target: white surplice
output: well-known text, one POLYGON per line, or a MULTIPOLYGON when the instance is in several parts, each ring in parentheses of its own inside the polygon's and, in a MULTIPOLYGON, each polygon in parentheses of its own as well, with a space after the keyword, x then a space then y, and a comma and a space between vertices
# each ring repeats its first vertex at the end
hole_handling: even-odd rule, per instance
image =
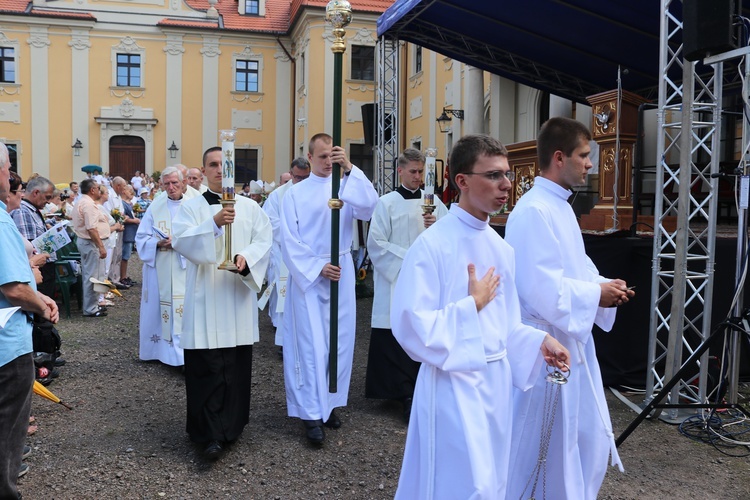
POLYGON ((529 388, 544 364, 539 350, 545 334, 522 324, 518 298, 514 284, 514 252, 486 221, 478 220, 454 203, 447 215, 423 233, 407 252, 394 292, 391 308, 391 324, 394 335, 404 349, 413 359, 422 363, 416 385, 403 462, 396 498, 401 499, 501 499, 505 497, 510 454, 512 402, 512 387, 529 388), (491 268, 501 277, 496 297, 478 313, 473 297, 468 294, 468 266, 472 262, 475 266, 478 280, 491 268))
POLYGON ((284 263, 281 251, 281 236, 280 223, 281 203, 285 194, 294 184, 290 181, 271 192, 262 208, 269 218, 273 232, 273 244, 266 277, 268 285, 265 293, 269 294, 268 301, 269 315, 276 330, 275 345, 283 345, 283 315, 288 275, 288 270, 284 263))
MULTIPOLYGON (((571 373, 567 384, 561 389, 561 402, 555 421, 547 462, 547 491, 555 491, 556 498, 566 498, 572 500, 595 499, 606 472, 608 455, 612 455, 612 464, 622 468, 616 448, 591 331, 594 324, 608 332, 614 323, 616 308, 598 307, 601 291, 599 283, 609 280, 600 276, 595 266, 586 254, 581 232, 574 213, 567 201, 572 192, 542 177, 536 177, 533 188, 522 197, 511 212, 506 229, 506 239, 516 251, 517 286, 521 302, 524 322, 548 332, 567 348, 571 355, 571 373)), ((514 467, 511 471, 509 497, 518 499, 537 461, 546 382, 541 376, 533 389, 515 395, 514 467)))
POLYGON ((157 360, 172 366, 183 366, 184 356, 180 343, 184 305, 185 283, 185 259, 175 250, 160 251, 157 245, 161 238, 155 231, 154 226, 165 235, 172 235, 172 221, 184 200, 171 200, 165 196, 157 199, 149 206, 140 223, 136 235, 136 248, 139 256, 143 263, 141 304, 139 325, 140 335, 139 358, 143 360, 157 360))
MULTIPOLYGON (((390 329, 390 308, 392 293, 406 252, 416 239, 425 230, 422 207, 423 199, 405 199, 397 190, 380 197, 370 224, 367 247, 374 271, 373 275, 374 291, 371 326, 375 328, 390 329)), ((447 214, 447 209, 440 199, 435 199, 436 208, 434 213, 438 220, 447 214)))
POLYGON ((328 419, 333 408, 346 405, 350 380, 354 346, 356 313, 355 272, 351 254, 353 219, 369 220, 379 198, 370 181, 358 167, 353 166, 350 174, 342 177, 338 197, 345 203, 340 211, 339 240, 339 263, 341 270, 339 288, 337 393, 328 392, 328 361, 330 298, 330 281, 320 276, 323 266, 331 261, 331 209, 327 206, 331 195, 331 177, 323 178, 313 174, 305 180, 292 186, 283 198, 281 224, 283 257, 289 271, 284 317, 284 369, 288 415, 306 420, 328 419))
POLYGON ((183 203, 180 212, 173 222, 173 247, 187 259, 186 294, 181 343, 184 349, 212 349, 251 345, 259 340, 257 297, 266 272, 272 240, 272 232, 268 217, 254 201, 236 196, 235 212, 236 216, 232 228, 232 256, 239 254, 245 258, 250 272, 245 276, 217 268, 224 259, 224 230, 215 226, 213 216, 221 210, 221 204, 210 205, 204 196, 200 195, 183 203))

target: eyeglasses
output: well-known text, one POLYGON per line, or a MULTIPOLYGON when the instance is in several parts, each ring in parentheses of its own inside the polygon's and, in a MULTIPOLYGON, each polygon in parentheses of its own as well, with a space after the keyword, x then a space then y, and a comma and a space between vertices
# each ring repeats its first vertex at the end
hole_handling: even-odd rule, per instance
POLYGON ((18 189, 16 190, 11 190, 11 193, 16 194, 21 194, 25 193, 25 189, 18 189))
POLYGON ((306 175, 292 175, 293 179, 297 182, 299 182, 308 178, 310 174, 309 173, 306 175))
POLYGON ((493 170, 495 171, 481 172, 467 172, 463 175, 480 175, 492 182, 498 183, 504 178, 511 182, 515 181, 515 172, 511 170, 504 172, 500 170, 493 170))

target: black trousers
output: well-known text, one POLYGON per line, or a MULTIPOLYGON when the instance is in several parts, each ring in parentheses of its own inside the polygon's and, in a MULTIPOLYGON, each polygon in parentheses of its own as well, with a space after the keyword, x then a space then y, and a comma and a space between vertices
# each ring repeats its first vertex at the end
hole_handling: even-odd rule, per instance
POLYGON ((31 353, 18 357, 0 368, 0 499, 18 499, 18 494, 16 485, 22 459, 23 448, 27 435, 34 378, 34 367, 31 353))
POLYGON ((390 329, 372 328, 367 364, 365 394, 367 398, 400 400, 413 397, 415 384, 420 366, 420 364, 409 357, 397 341, 390 329))
POLYGON ((231 348, 211 349, 184 349, 187 410, 186 430, 192 441, 202 443, 214 440, 230 442, 238 438, 249 419, 249 409, 251 390, 252 345, 231 348))

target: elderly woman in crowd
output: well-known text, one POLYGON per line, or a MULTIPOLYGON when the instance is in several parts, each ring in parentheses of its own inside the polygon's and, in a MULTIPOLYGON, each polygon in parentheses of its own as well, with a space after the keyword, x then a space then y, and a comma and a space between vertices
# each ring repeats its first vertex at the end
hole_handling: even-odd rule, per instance
MULTIPOLYGON (((101 195, 97 203, 99 208, 107 217, 108 222, 110 226, 110 236, 105 243, 107 251, 107 256, 104 262, 104 270, 100 269, 99 275, 104 277, 108 276, 112 258, 112 253, 117 241, 118 232, 122 231, 123 227, 121 223, 115 220, 113 216, 104 206, 109 199, 109 190, 107 186, 99 184, 98 188, 101 195)), ((99 306, 111 306, 115 304, 107 299, 104 294, 100 294, 99 301, 99 306)))

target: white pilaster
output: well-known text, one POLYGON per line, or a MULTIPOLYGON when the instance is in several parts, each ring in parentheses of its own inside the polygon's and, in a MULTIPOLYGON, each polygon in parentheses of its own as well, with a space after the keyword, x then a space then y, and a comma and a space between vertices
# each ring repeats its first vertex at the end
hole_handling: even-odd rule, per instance
POLYGON ((30 78, 31 96, 31 138, 32 160, 32 171, 44 177, 49 178, 49 168, 50 158, 49 151, 50 145, 49 122, 49 91, 48 68, 48 50, 50 43, 47 26, 29 26, 30 34, 27 42, 30 46, 30 64, 31 74, 30 78))
POLYGON ((72 127, 69 141, 72 146, 78 138, 84 145, 80 156, 75 157, 72 147, 69 152, 72 160, 70 180, 82 178, 81 167, 89 163, 91 148, 91 137, 89 133, 89 52, 91 45, 89 38, 89 29, 71 29, 71 40, 68 44, 71 48, 72 89, 71 94, 72 116, 72 127))
POLYGON ((166 54, 166 105, 165 144, 162 152, 165 156, 165 165, 170 165, 182 162, 181 156, 184 146, 181 135, 182 129, 182 66, 184 49, 183 44, 183 36, 179 34, 168 34, 164 50, 166 54), (173 140, 178 148, 176 158, 172 159, 167 148, 171 145, 173 140))
MULTIPOLYGON (((465 65, 455 60, 452 67, 453 71, 452 90, 452 102, 451 102, 453 109, 462 109, 462 91, 461 93, 463 76, 462 72, 465 65)), ((453 118, 451 125, 451 134, 455 140, 450 142, 457 141, 463 134, 463 120, 453 118)))
MULTIPOLYGON (((333 37, 330 28, 326 27, 323 37, 325 41, 324 44, 324 73, 325 77, 324 84, 324 108, 323 112, 324 118, 323 127, 323 131, 312 131, 313 135, 320 132, 332 134, 333 120, 333 94, 334 80, 333 75, 334 71, 334 55, 331 49, 333 37)), ((344 75, 342 70, 342 86, 344 81, 348 79, 347 75, 344 75)), ((342 67, 343 69, 343 57, 347 57, 347 51, 342 56, 342 67)))
MULTIPOLYGON (((277 138, 287 137, 292 129, 291 117, 292 109, 291 111, 292 100, 289 95, 288 89, 293 88, 291 68, 292 68, 290 60, 283 51, 279 51, 275 54, 276 66, 276 75, 275 79, 276 89, 276 114, 275 118, 276 122, 275 134, 277 138)), ((291 163, 289 144, 285 141, 277 139, 274 154, 275 158, 272 181, 276 181, 282 173, 288 171, 291 163)), ((259 178, 261 173, 259 170, 259 178)))
POLYGON ((483 71, 472 66, 464 65, 464 98, 465 102, 464 107, 464 134, 479 134, 484 132, 484 96, 483 71))
POLYGON ((550 94, 549 115, 551 117, 565 117, 569 118, 572 117, 572 103, 570 100, 557 96, 553 94, 550 94))
POLYGON ((218 86, 219 66, 219 56, 221 52, 219 49, 219 38, 212 36, 203 36, 203 46, 201 50, 203 65, 203 70, 202 79, 203 85, 202 108, 202 132, 203 150, 218 145, 218 134, 219 127, 218 122, 218 100, 219 90, 218 86))
MULTIPOLYGON (((428 119, 429 126, 428 129, 428 143, 423 145, 423 149, 428 148, 437 147, 436 138, 436 124, 435 120, 440 114, 436 106, 437 96, 437 89, 436 85, 437 75, 437 53, 433 51, 429 51, 429 95, 428 100, 429 104, 428 119)), ((445 151, 438 151, 438 157, 442 158, 447 156, 445 151)))
POLYGON ((491 101, 490 108, 490 135, 498 139, 504 144, 511 144, 516 142, 515 129, 516 103, 516 83, 512 81, 497 75, 492 75, 490 86, 491 101))

